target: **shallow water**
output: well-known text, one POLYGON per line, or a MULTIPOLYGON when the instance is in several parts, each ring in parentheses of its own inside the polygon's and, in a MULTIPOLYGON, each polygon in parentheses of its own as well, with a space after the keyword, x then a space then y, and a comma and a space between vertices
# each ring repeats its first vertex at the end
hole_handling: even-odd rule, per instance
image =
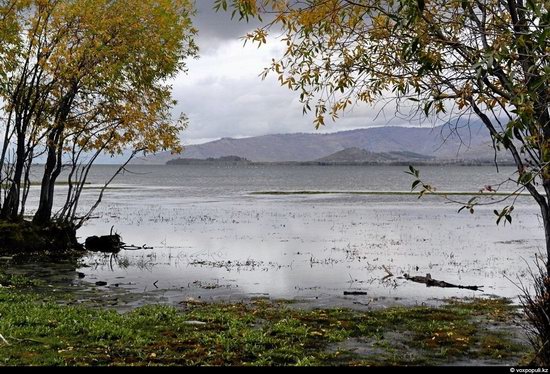
MULTIPOLYGON (((87 256, 78 270, 86 276, 81 279, 70 269, 63 281, 81 292, 91 289, 121 305, 138 305, 143 296, 152 301, 176 303, 189 297, 205 300, 231 300, 261 296, 265 297, 309 300, 315 306, 355 306, 434 303, 440 298, 495 295, 514 298, 519 292, 513 281, 526 278, 526 269, 543 246, 543 234, 536 205, 527 197, 520 197, 516 203, 513 225, 496 226, 493 210, 506 204, 477 208, 475 214, 457 213, 458 205, 446 203, 442 197, 428 196, 419 200, 416 196, 335 194, 327 195, 251 195, 256 191, 320 190, 325 191, 408 191, 412 181, 401 166, 223 166, 132 166, 130 170, 115 181, 92 220, 79 231, 79 237, 107 234, 113 226, 128 244, 154 246, 152 250, 123 251, 114 257, 96 254, 87 256), (455 284, 483 286, 484 292, 447 288, 434 288, 402 279, 403 273, 422 275, 430 273, 433 278, 455 284), (344 291, 361 291, 367 294, 345 296, 344 291), (106 281, 108 286, 96 287, 95 281, 106 281), (122 294, 129 294, 135 297, 117 298, 122 294), (394 276, 388 278, 385 266, 394 276)), ((493 185, 511 175, 512 169, 504 167, 498 175, 493 167, 432 167, 421 167, 422 177, 441 191, 476 191, 488 184, 493 185)), ((102 166, 95 169, 91 177, 92 187, 106 179, 115 167, 102 166)), ((88 188, 81 206, 89 205, 98 192, 96 188, 88 188)), ((19 265, 11 269, 25 272, 25 266, 19 265)), ((63 282, 49 278, 57 287, 63 282)), ((40 264, 42 270, 50 265, 40 264)))

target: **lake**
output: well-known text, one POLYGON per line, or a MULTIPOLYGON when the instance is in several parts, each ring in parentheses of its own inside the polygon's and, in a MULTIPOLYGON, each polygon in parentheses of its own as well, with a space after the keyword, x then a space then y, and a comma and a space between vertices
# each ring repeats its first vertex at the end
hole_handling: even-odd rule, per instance
MULTIPOLYGON (((528 283, 526 269, 533 264, 535 253, 544 251, 544 236, 537 207, 530 197, 518 197, 512 225, 496 225, 493 209, 502 209, 507 203, 478 207, 473 215, 438 196, 416 196, 397 194, 352 194, 353 191, 389 192, 409 191, 413 179, 406 174, 407 166, 328 166, 262 165, 220 166, 210 165, 154 166, 133 165, 114 181, 92 219, 77 232, 82 241, 89 235, 107 235, 112 227, 129 244, 155 248, 121 252, 115 256, 92 254, 83 259, 78 269, 85 277, 80 279, 72 268, 56 280, 48 279, 53 287, 62 287, 62 281, 85 293, 90 290, 122 307, 132 307, 145 301, 176 303, 187 298, 216 301, 260 297, 303 300, 315 306, 340 306, 367 307, 376 305, 437 303, 442 297, 479 297, 493 295, 515 298, 520 292, 514 284, 519 278, 528 283), (451 288, 434 288, 402 279, 404 273, 419 275, 430 273, 433 278, 455 284, 483 286, 483 292, 451 288), (341 191, 345 193, 278 195, 253 193, 263 191, 341 191), (344 292, 360 292, 366 295, 344 295, 344 292), (96 281, 106 282, 107 286, 95 286, 96 281)), ((443 191, 478 191, 485 185, 494 185, 512 176, 513 168, 502 167, 499 173, 491 166, 421 166, 421 178, 443 191)), ((88 207, 99 193, 97 188, 117 169, 113 166, 97 166, 93 169, 80 207, 88 207)), ((37 272, 36 264, 10 265, 13 271, 37 272)), ((58 274, 61 270, 40 264, 40 274, 58 274)), ((36 190, 32 190, 29 206, 36 204, 36 190)), ((452 196, 456 199, 468 200, 468 196, 452 196)), ((508 184, 503 189, 512 190, 515 186, 508 184)), ((67 187, 59 186, 59 193, 67 187)))

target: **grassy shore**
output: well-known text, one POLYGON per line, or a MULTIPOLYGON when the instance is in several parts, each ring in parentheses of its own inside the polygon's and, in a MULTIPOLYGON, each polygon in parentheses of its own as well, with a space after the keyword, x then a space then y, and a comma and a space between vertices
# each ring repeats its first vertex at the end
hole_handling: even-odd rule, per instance
POLYGON ((455 363, 516 365, 525 362, 529 349, 510 328, 518 319, 518 309, 502 299, 449 300, 443 307, 397 307, 365 312, 339 308, 306 310, 295 307, 292 302, 260 299, 237 303, 208 303, 186 302, 177 307, 157 305, 144 306, 124 314, 108 309, 83 305, 75 306, 60 305, 59 300, 35 294, 31 280, 2 276, 0 280, 0 333, 6 340, 0 339, 0 365, 443 365, 455 363))

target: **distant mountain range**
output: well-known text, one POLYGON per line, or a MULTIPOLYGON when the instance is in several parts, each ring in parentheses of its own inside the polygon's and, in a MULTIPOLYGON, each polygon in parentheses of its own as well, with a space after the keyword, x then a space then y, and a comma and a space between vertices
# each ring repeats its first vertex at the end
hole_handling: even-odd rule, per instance
MULTIPOLYGON (((204 144, 187 146, 181 155, 173 155, 167 152, 136 159, 133 164, 164 164, 171 160, 180 158, 189 159, 214 159, 235 156, 254 162, 310 162, 332 163, 416 161, 437 162, 491 162, 495 157, 489 133, 480 122, 473 122, 467 125, 457 126, 446 125, 437 127, 383 127, 359 129, 326 134, 302 133, 269 135, 239 139, 225 138, 204 144)), ((499 162, 511 162, 511 158, 504 152, 498 155, 499 162)))

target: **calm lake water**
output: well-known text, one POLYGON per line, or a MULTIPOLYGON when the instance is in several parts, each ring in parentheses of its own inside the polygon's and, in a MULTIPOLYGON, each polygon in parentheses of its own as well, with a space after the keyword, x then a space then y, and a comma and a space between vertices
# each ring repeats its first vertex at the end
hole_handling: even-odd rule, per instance
MULTIPOLYGON (((409 191, 412 179, 404 173, 406 166, 268 166, 132 166, 111 185, 93 219, 78 232, 83 241, 87 236, 108 234, 112 226, 128 244, 151 246, 155 249, 123 251, 116 256, 93 254, 84 259, 78 271, 86 276, 80 280, 73 269, 61 279, 79 289, 93 289, 116 304, 137 305, 144 299, 161 302, 176 303, 190 297, 203 300, 232 300, 257 296, 306 300, 317 306, 334 305, 362 307, 372 305, 436 303, 440 298, 493 295, 515 297, 519 292, 513 283, 519 279, 527 281, 526 268, 533 263, 535 253, 543 251, 543 233, 537 207, 528 196, 517 199, 513 225, 496 226, 493 209, 505 207, 506 203, 478 208, 473 215, 464 211, 457 214, 458 206, 435 196, 378 195, 330 194, 308 195, 255 195, 259 191, 409 191), (483 286, 484 292, 430 287, 402 279, 403 273, 422 275, 430 273, 433 278, 456 284, 483 286), (344 295, 345 291, 366 292, 366 295, 344 295), (134 299, 120 299, 122 294, 136 295, 134 299), (97 281, 107 282, 107 286, 95 287, 97 281), (385 267, 395 275, 387 279, 385 267)), ((422 178, 442 191, 477 191, 485 185, 494 185, 511 176, 513 168, 502 168, 498 174, 494 167, 425 166, 421 168, 422 178)), ((104 182, 117 168, 112 166, 97 166, 92 173, 81 206, 88 207, 97 195, 96 185, 104 182)), ((24 271, 28 265, 19 265, 19 270, 24 271)))

